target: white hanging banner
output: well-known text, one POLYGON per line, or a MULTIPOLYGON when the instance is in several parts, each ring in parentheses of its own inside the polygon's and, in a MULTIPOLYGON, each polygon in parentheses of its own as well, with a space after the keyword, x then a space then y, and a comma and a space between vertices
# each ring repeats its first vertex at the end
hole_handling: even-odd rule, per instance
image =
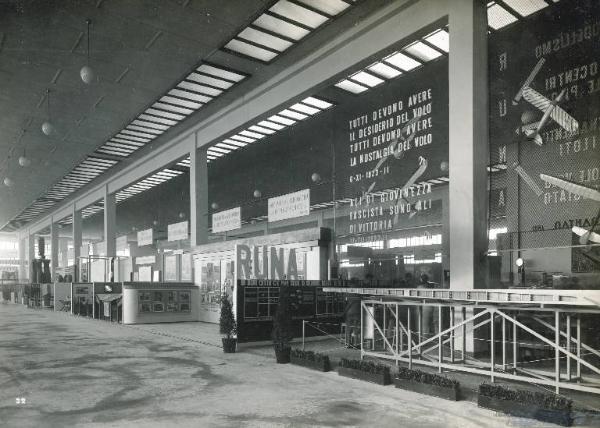
POLYGON ((310 211, 310 189, 305 189, 303 190, 287 194, 268 199, 268 221, 271 222, 308 215, 310 211))
POLYGON ((152 245, 153 241, 153 229, 145 229, 147 230, 138 231, 137 234, 137 243, 138 247, 148 245, 152 245))
POLYGON ((153 264, 156 262, 156 257, 153 255, 149 255, 151 256, 139 256, 135 258, 135 261, 136 265, 153 264))
POLYGON ((212 233, 224 232, 241 228, 241 207, 237 207, 229 210, 219 212, 212 215, 212 233))
POLYGON ((184 221, 177 223, 168 225, 168 241, 172 241, 183 240, 188 238, 188 221, 184 221))

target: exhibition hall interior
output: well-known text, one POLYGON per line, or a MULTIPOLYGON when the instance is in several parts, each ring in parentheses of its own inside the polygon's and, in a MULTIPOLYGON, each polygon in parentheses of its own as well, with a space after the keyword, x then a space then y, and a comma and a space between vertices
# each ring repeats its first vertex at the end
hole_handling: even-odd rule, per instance
POLYGON ((560 425, 600 425, 600 94, 600 2, 593 0, 152 0, 18 1, 0 1, 0 309, 27 323, 30 316, 61 317, 81 329, 93 321, 96 328, 164 328, 192 333, 199 342, 214 340, 228 354, 263 355, 269 360, 302 366, 356 379, 351 389, 361 390, 364 380, 438 398, 468 403, 513 417, 560 425))

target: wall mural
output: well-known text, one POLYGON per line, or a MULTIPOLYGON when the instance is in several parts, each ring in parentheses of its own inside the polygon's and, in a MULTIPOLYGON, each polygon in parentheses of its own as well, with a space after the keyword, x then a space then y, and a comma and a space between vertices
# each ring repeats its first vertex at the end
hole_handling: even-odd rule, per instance
MULTIPOLYGON (((565 251, 553 253, 554 270, 566 274, 600 271, 598 228, 600 201, 600 142, 598 125, 600 118, 600 75, 597 70, 600 57, 600 7, 597 2, 582 1, 575 7, 569 2, 563 2, 533 18, 491 35, 489 51, 490 89, 490 159, 495 171, 490 178, 495 201, 497 193, 502 193, 502 205, 491 205, 492 217, 503 218, 507 232, 500 249, 556 248, 565 251), (498 209, 505 210, 505 216, 499 213, 498 209)), ((533 269, 545 270, 548 264, 541 252, 528 251, 525 256, 533 269)))

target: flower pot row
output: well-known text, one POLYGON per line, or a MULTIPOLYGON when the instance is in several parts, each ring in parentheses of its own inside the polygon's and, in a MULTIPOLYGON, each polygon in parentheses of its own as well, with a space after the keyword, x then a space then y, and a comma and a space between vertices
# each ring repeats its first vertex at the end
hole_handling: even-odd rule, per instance
POLYGON ((391 377, 389 372, 377 373, 373 373, 351 368, 343 367, 338 367, 338 374, 342 376, 357 379, 374 383, 381 385, 387 385, 391 384, 391 377))
POLYGON ((499 385, 482 384, 479 389, 478 400, 478 406, 480 407, 518 417, 528 418, 551 423, 563 426, 571 426, 573 422, 571 411, 571 404, 570 400, 556 395, 519 390, 512 390, 499 385))
POLYGON ((396 378, 394 380, 394 384, 396 388, 403 389, 418 393, 437 397, 453 401, 459 401, 459 385, 457 384, 450 387, 446 387, 433 384, 428 384, 408 379, 396 378))
POLYGON ((317 361, 313 361, 301 358, 291 355, 291 360, 290 358, 291 363, 297 365, 319 371, 323 372, 327 372, 331 370, 330 363, 328 359, 319 360, 317 361))

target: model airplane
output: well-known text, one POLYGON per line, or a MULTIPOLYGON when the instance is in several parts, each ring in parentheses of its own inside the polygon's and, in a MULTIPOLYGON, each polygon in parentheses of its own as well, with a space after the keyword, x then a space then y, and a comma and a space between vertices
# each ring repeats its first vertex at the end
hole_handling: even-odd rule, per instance
POLYGON ((580 196, 586 198, 600 202, 600 191, 595 189, 578 184, 567 180, 552 176, 544 174, 540 174, 540 178, 544 181, 556 186, 569 192, 580 196))
POLYGON ((541 58, 538 62, 534 67, 522 86, 518 92, 515 96, 512 101, 513 105, 517 105, 521 98, 523 94, 524 89, 529 87, 541 69, 545 62, 545 58, 541 58))
POLYGON ((563 89, 556 98, 552 101, 530 87, 525 87, 522 92, 523 98, 530 103, 539 109, 544 113, 542 119, 536 124, 535 129, 530 125, 525 125, 522 129, 526 136, 534 140, 540 147, 543 143, 540 133, 551 118, 564 129, 569 132, 576 132, 578 129, 578 122, 557 104, 563 100, 566 89, 563 89))

